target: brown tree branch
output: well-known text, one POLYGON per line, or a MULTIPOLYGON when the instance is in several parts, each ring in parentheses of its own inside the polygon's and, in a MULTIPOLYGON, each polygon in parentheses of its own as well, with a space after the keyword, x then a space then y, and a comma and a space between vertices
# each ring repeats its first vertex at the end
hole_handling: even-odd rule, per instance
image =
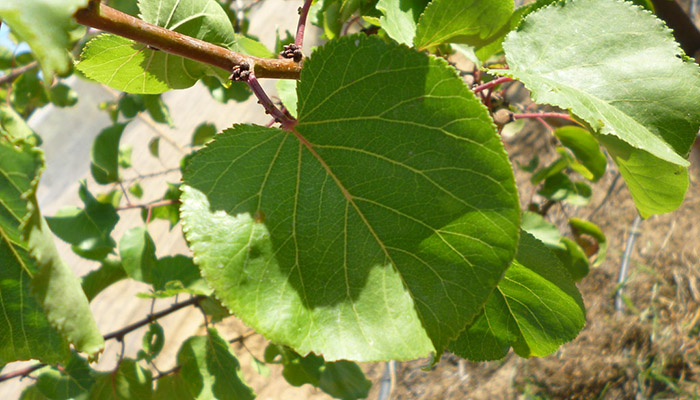
POLYGON ((0 85, 13 82, 15 79, 24 73, 38 67, 39 64, 38 61, 34 61, 25 65, 12 69, 8 74, 0 76, 0 85))
POLYGON ((224 69, 230 73, 235 66, 247 61, 258 78, 266 78, 299 79, 301 66, 290 59, 274 59, 262 58, 241 54, 222 47, 151 24, 92 0, 87 7, 80 9, 74 14, 74 18, 78 23, 128 38, 163 51, 224 69))

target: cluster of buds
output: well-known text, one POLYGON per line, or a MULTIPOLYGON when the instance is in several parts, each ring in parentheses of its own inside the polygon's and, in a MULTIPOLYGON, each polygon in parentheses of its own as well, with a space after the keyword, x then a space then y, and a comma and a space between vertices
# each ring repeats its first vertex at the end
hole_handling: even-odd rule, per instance
POLYGON ((242 62, 241 64, 235 65, 231 74, 229 77, 229 80, 236 81, 247 81, 251 73, 249 64, 246 62, 242 62))
POLYGON ((284 46, 282 51, 280 52, 280 56, 287 59, 291 58, 296 62, 300 62, 303 57, 302 51, 301 51, 300 47, 295 44, 290 44, 284 46))

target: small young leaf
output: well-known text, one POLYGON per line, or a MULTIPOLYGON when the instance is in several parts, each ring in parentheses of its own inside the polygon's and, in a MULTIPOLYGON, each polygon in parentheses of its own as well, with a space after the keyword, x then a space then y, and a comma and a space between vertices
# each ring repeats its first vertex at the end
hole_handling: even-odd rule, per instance
POLYGON ((517 354, 523 357, 544 356, 552 353, 562 344, 574 338, 585 324, 585 311, 581 296, 567 272, 556 257, 539 241, 530 234, 522 232, 515 260, 484 308, 483 312, 467 330, 463 332, 457 340, 450 345, 450 350, 460 356, 476 361, 492 360, 503 358, 511 345, 517 354))
POLYGON ((151 271, 151 282, 155 291, 155 297, 169 297, 181 293, 186 293, 200 295, 209 295, 211 291, 206 283, 200 276, 199 270, 193 262, 191 258, 181 255, 176 255, 158 259, 151 271))
POLYGON ((119 110, 125 118, 130 119, 135 117, 141 112, 145 110, 145 106, 142 97, 138 95, 126 93, 119 97, 118 108, 119 110))
POLYGON ((150 140, 148 145, 149 153, 154 157, 158 158, 159 156, 159 148, 160 138, 158 137, 154 137, 154 138, 150 140))
POLYGON ((107 184, 119 181, 119 175, 118 171, 119 165, 119 145, 120 139, 126 124, 118 123, 102 130, 94 140, 91 152, 91 171, 95 181, 101 184, 107 184))
POLYGON ((87 259, 101 260, 112 251, 116 244, 110 235, 119 218, 114 207, 110 204, 98 202, 88 190, 86 183, 82 181, 78 194, 86 207, 83 209, 75 207, 65 207, 59 210, 55 216, 46 218, 51 229, 60 239, 71 244, 74 252, 87 259))
POLYGON ((426 49, 448 42, 463 43, 476 47, 481 47, 495 39, 500 29, 509 22, 514 6, 513 0, 493 0, 489 1, 473 0, 464 1, 444 0, 432 0, 425 9, 419 20, 414 41, 415 47, 420 50, 426 49))
POLYGON ((177 361, 181 368, 180 372, 186 383, 192 396, 198 399, 238 400, 253 399, 255 396, 252 390, 243 380, 238 361, 231 351, 230 346, 218 333, 214 328, 209 328, 207 336, 195 336, 188 339, 179 350, 177 357, 177 361))
POLYGON ((145 108, 148 112, 152 119, 156 122, 166 124, 173 129, 174 123, 171 117, 170 112, 168 107, 165 103, 160 95, 149 95, 145 94, 141 96, 145 108))
POLYGON ((138 359, 144 359, 149 362, 155 358, 156 358, 163 348, 165 339, 164 331, 161 325, 156 322, 150 324, 148 329, 144 334, 142 341, 143 351, 138 353, 142 356, 138 359))
POLYGON ((363 399, 367 398, 372 382, 367 379, 363 372, 357 364, 353 362, 341 360, 339 361, 326 363, 320 378, 319 388, 333 397, 346 400, 363 399))
POLYGON ((594 182, 598 181, 605 172, 607 164, 606 156, 601 152, 599 143, 592 134, 586 130, 575 126, 566 126, 555 129, 554 134, 564 146, 570 149, 579 161, 592 175, 590 179, 594 182))
POLYGON ((49 94, 42 82, 38 77, 36 73, 30 72, 22 75, 12 83, 11 104, 22 115, 29 115, 35 109, 46 105, 49 101, 49 94))
POLYGON ((155 267, 157 260, 155 253, 155 245, 145 226, 140 226, 128 230, 122 237, 119 243, 119 251, 123 267, 129 277, 147 283, 151 283, 152 275, 152 271, 155 267))
POLYGON ((131 194, 140 199, 143 195, 143 188, 140 184, 140 183, 137 182, 132 185, 128 189, 131 194))
MULTIPOLYGON (((150 216, 151 220, 158 219, 164 219, 170 221, 170 228, 172 229, 175 224, 180 220, 180 209, 179 204, 175 202, 176 203, 151 208, 150 216)), ((179 184, 168 183, 168 188, 163 196, 163 200, 169 200, 176 201, 180 199, 180 193, 179 184)), ((148 210, 144 209, 142 212, 142 219, 146 221, 148 214, 148 210)))
POLYGON ((212 123, 202 123, 195 128, 192 139, 192 145, 195 146, 203 145, 214 137, 217 132, 216 126, 212 123))
POLYGON ((73 89, 66 85, 62 83, 58 83, 52 87, 49 91, 49 98, 53 104, 59 107, 70 107, 74 105, 78 102, 78 98, 77 94, 73 89))
POLYGON ((583 206, 589 203, 592 193, 592 188, 583 182, 572 182, 566 174, 560 172, 546 178, 543 187, 537 192, 542 196, 553 201, 564 201, 576 206, 583 206))
POLYGON ((86 295, 88 301, 92 301, 93 298, 103 290, 112 284, 128 277, 119 260, 111 259, 108 258, 103 261, 101 267, 89 273, 82 278, 81 286, 86 295))
POLYGON ((120 146, 118 152, 118 166, 125 169, 132 167, 131 157, 133 150, 133 146, 129 145, 124 146, 120 146))
POLYGON ((598 267, 604 260, 607 254, 608 244, 606 236, 600 228, 590 221, 584 220, 577 218, 569 218, 569 224, 575 236, 580 240, 584 240, 580 235, 586 235, 595 240, 597 249, 595 258, 592 265, 598 267))

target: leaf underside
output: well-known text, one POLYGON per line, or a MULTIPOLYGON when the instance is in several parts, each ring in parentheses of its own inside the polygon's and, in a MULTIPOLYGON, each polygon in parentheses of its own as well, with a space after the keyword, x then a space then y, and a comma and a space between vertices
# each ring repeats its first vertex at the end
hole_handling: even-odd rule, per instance
POLYGON ((700 77, 698 66, 684 59, 681 50, 664 24, 648 12, 624 2, 605 0, 571 0, 543 8, 529 15, 516 30, 509 34, 504 43, 509 70, 495 73, 509 75, 523 82, 532 92, 535 101, 555 105, 570 110, 600 134, 600 141, 607 147, 629 186, 637 207, 643 216, 671 211, 681 203, 687 186, 687 156, 700 124, 700 77), (656 167, 653 179, 647 176, 649 169, 639 168, 643 162, 656 167))
POLYGON ((192 159, 185 173, 182 200, 183 229, 203 274, 221 300, 245 322, 277 343, 289 345, 302 355, 314 351, 329 359, 373 360, 418 358, 443 349, 476 315, 513 257, 518 235, 519 209, 510 164, 485 108, 445 62, 380 39, 351 36, 326 44, 306 62, 298 87, 298 124, 293 132, 239 124, 221 134, 192 159))

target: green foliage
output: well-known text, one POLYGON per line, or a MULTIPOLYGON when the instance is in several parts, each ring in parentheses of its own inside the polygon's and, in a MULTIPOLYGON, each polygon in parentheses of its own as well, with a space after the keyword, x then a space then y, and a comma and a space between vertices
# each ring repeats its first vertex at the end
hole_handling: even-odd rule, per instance
POLYGON ((96 182, 102 184, 106 184, 119 181, 119 143, 126 124, 120 123, 104 129, 100 132, 93 143, 91 151, 91 169, 92 175, 96 182))
POLYGON ((585 310, 581 296, 563 265, 547 249, 543 244, 525 231, 521 236, 515 260, 484 307, 483 313, 449 347, 453 353, 472 360, 492 360, 504 357, 511 346, 517 354, 523 357, 544 356, 552 353, 563 343, 573 339, 585 324, 585 310))
POLYGON ((343 399, 353 399, 366 398, 372 383, 367 380, 359 366, 355 363, 347 361, 325 362, 323 358, 312 353, 303 357, 285 346, 270 344, 265 351, 265 363, 279 363, 283 365, 283 376, 292 386, 300 386, 308 383, 319 388, 333 397, 343 399))
POLYGON ((11 27, 12 32, 30 45, 37 59, 41 61, 42 70, 46 82, 51 82, 55 73, 64 74, 70 71, 72 63, 67 49, 70 43, 69 31, 76 25, 71 18, 76 10, 85 6, 89 0, 67 0, 58 2, 51 0, 4 0, 0 5, 0 19, 11 27))
POLYGON ((474 0, 464 1, 442 0, 433 0, 425 9, 419 20, 414 41, 416 48, 420 50, 430 48, 445 43, 462 43, 477 47, 482 47, 495 39, 501 28, 508 23, 513 11, 513 0, 486 1, 474 0))
POLYGON ((331 361, 342 358, 365 360, 420 357, 435 349, 439 352, 476 315, 513 255, 517 236, 518 207, 512 174, 501 144, 483 108, 453 72, 442 61, 379 40, 353 36, 328 45, 308 59, 299 87, 299 122, 293 134, 280 130, 240 125, 224 132, 191 160, 184 176, 183 205, 184 230, 204 276, 227 306, 250 325, 273 340, 289 345, 301 353, 316 351, 331 361), (367 61, 343 75, 345 60, 356 57, 367 61), (419 208, 419 204, 432 204, 431 209, 419 208), (431 274, 420 273, 429 265, 431 274), (378 305, 376 297, 387 299, 378 305))
POLYGON ((251 388, 244 382, 240 372, 240 365, 230 349, 229 345, 218 333, 214 328, 209 328, 207 336, 194 336, 187 340, 180 349, 177 356, 178 363, 181 367, 180 372, 187 386, 192 397, 203 400, 212 399, 224 400, 228 399, 237 400, 253 399, 255 397, 251 388))
POLYGON ((110 235, 119 218, 112 204, 99 202, 88 190, 86 182, 82 182, 79 191, 79 196, 85 205, 83 209, 71 206, 62 208, 52 217, 47 217, 47 221, 53 233, 64 241, 70 243, 74 252, 83 257, 100 261, 112 252, 116 244, 110 235))
POLYGON ((504 47, 510 69, 503 73, 522 81, 531 91, 536 101, 566 108, 588 123, 611 154, 628 184, 640 212, 644 217, 678 208, 687 187, 687 155, 700 123, 700 112, 696 105, 700 99, 700 84, 697 66, 681 59, 682 52, 665 26, 647 12, 622 2, 603 0, 573 0, 544 8, 530 15, 505 41, 504 47), (654 172, 651 181, 647 175, 652 168, 654 172), (591 63, 593 53, 596 61, 591 63))
MULTIPOLYGON (((700 124, 698 68, 680 50, 665 25, 644 9, 616 0, 540 0, 514 10, 511 0, 319 0, 313 5, 309 19, 320 27, 329 41, 303 61, 300 79, 277 82, 278 97, 293 120, 279 128, 237 124, 218 134, 215 125, 203 120, 192 133, 191 146, 196 152, 182 157, 183 184, 170 184, 162 197, 140 205, 144 222, 165 218, 172 229, 180 221, 195 258, 175 254, 159 257, 146 225, 131 227, 116 243, 112 236, 123 196, 139 198, 145 193, 140 179, 123 181, 122 172, 130 168, 143 177, 130 146, 119 146, 125 126, 138 116, 175 126, 161 92, 202 82, 216 102, 245 101, 253 93, 244 82, 227 82, 228 72, 114 35, 85 36, 85 30, 73 30, 72 13, 87 1, 9 0, 0 5, 0 17, 34 52, 17 54, 0 45, 0 76, 40 59, 41 71, 29 69, 0 87, 0 307, 0 363, 32 358, 51 364, 22 395, 22 399, 253 399, 228 342, 212 326, 233 313, 271 341, 263 361, 254 359, 254 366, 264 376, 267 363, 279 363, 290 385, 310 384, 338 399, 366 398, 370 384, 354 360, 412 359, 431 355, 435 363, 445 349, 474 360, 502 359, 511 349, 521 357, 546 356, 577 335, 585 323, 585 309, 575 284, 604 260, 609 244, 601 228, 583 219, 548 220, 547 213, 556 203, 585 206, 593 196, 591 184, 605 176, 608 154, 625 180, 642 217, 670 211, 679 206, 688 187, 687 156, 700 124), (78 193, 85 206, 65 208, 44 221, 34 195, 43 164, 39 137, 25 122, 36 110, 47 105, 69 107, 79 101, 68 80, 56 81, 54 75, 72 73, 68 47, 83 53, 77 69, 89 78, 127 92, 99 105, 113 123, 98 134, 91 149, 91 171, 97 183, 111 186, 95 197, 82 181, 78 193), (154 379, 146 365, 159 360, 167 332, 151 319, 136 360, 122 358, 111 372, 96 372, 76 351, 88 353, 92 361, 103 345, 88 303, 113 283, 128 278, 151 285, 140 298, 188 297, 207 316, 207 335, 187 338, 177 356, 177 368, 154 379), (490 112, 521 109, 499 97, 502 87, 471 91, 497 74, 522 81, 537 102, 568 109, 574 117, 552 132, 560 144, 551 163, 542 166, 537 155, 519 170, 531 173, 532 212, 521 212, 512 169, 500 137, 518 135, 524 114, 514 123, 494 125, 490 112), (100 264, 79 281, 59 257, 49 228, 78 254, 100 264), (475 63, 475 71, 459 71, 443 59, 457 50, 475 63), (359 28, 368 35, 340 36, 359 28)), ((115 0, 109 4, 157 25, 249 55, 276 58, 262 43, 243 35, 249 23, 224 0, 115 0)), ((289 32, 276 42, 276 52, 295 39, 289 32)), ((159 138, 148 143, 149 154, 159 158, 159 138)))
POLYGON ((33 195, 43 161, 40 153, 29 145, 22 143, 14 144, 0 138, 0 259, 2 263, 0 270, 0 291, 2 298, 0 309, 5 317, 0 320, 0 365, 15 360, 39 359, 50 363, 59 362, 68 355, 67 343, 50 324, 39 301, 30 294, 30 280, 37 273, 38 267, 30 255, 29 243, 21 235, 21 225, 29 212, 26 196, 33 195))

